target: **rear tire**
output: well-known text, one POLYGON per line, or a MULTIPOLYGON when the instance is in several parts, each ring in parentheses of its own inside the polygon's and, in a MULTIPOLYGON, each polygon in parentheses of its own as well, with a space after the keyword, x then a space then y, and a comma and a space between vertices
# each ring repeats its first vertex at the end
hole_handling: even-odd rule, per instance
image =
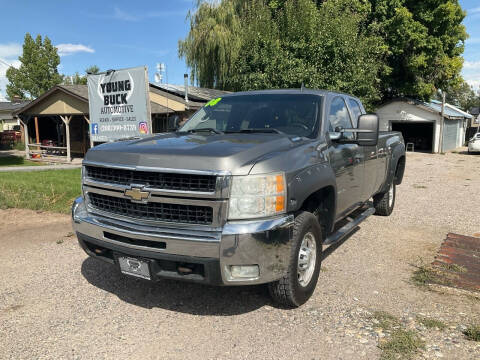
POLYGON ((295 219, 293 234, 292 246, 287 274, 278 281, 268 284, 269 291, 274 302, 287 307, 297 307, 303 304, 310 298, 314 291, 317 283, 321 265, 322 245, 322 232, 321 227, 317 219, 312 213, 306 212, 301 212, 295 219))
POLYGON ((393 181, 390 185, 389 190, 384 193, 378 194, 373 197, 375 210, 375 215, 384 216, 389 216, 393 211, 395 205, 396 187, 395 183, 393 181))

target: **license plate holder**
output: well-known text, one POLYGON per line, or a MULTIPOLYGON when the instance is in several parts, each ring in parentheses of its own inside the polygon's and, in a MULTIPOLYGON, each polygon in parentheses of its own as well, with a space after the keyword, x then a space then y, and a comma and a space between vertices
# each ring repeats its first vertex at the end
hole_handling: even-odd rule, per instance
POLYGON ((149 262, 144 260, 128 256, 123 256, 121 255, 117 257, 120 268, 120 271, 124 274, 131 276, 137 277, 148 280, 151 280, 151 276, 149 262))

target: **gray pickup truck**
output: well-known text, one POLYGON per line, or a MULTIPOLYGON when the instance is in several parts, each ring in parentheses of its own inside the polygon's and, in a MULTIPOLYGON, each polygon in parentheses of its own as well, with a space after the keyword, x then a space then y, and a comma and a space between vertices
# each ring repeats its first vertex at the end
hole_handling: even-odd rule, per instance
POLYGON ((218 285, 267 284, 274 300, 285 306, 299 306, 308 300, 316 287, 322 258, 322 248, 346 239, 364 219, 373 214, 389 216, 394 208, 396 188, 402 181, 405 165, 405 146, 400 132, 378 132, 378 119, 376 115, 367 115, 359 99, 342 93, 302 89, 246 92, 231 94, 210 101, 177 131, 145 138, 104 144, 89 150, 83 162, 82 181, 83 196, 76 199, 72 207, 73 226, 81 246, 88 255, 115 265, 122 273, 149 280, 165 278, 218 285))

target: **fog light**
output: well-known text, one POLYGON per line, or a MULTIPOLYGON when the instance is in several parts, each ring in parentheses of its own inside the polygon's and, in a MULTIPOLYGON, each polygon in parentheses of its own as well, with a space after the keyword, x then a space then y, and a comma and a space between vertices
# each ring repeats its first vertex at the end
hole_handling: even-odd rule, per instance
POLYGON ((230 271, 231 269, 231 274, 232 278, 255 278, 259 276, 259 266, 257 265, 232 265, 230 271))

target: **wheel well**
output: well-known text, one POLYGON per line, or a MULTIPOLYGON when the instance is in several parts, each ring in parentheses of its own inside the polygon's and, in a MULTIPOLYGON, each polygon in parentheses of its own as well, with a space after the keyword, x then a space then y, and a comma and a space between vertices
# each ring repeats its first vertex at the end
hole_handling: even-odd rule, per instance
POLYGON ((400 185, 402 182, 405 169, 406 160, 405 162, 405 156, 401 156, 397 162, 397 164, 394 177, 395 183, 396 185, 400 185))
POLYGON ((335 191, 332 186, 328 186, 315 192, 308 196, 303 203, 299 210, 307 211, 312 213, 318 217, 323 233, 323 237, 330 233, 334 223, 335 213, 335 191))

